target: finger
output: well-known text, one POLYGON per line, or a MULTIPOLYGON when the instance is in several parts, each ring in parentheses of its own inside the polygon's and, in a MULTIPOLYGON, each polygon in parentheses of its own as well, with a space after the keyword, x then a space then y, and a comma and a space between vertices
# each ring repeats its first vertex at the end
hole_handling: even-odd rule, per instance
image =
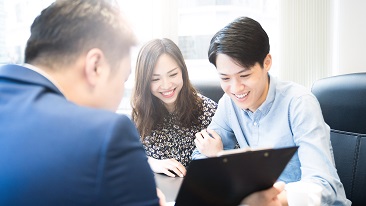
POLYGON ((171 162, 174 166, 175 168, 179 170, 179 173, 176 173, 181 177, 185 176, 186 172, 186 168, 178 161, 176 159, 172 158, 171 161, 171 162))
POLYGON ((183 178, 186 174, 186 169, 181 163, 178 168, 180 171, 182 175, 183 178))
POLYGON ((202 137, 202 132, 199 132, 195 134, 196 139, 198 142, 202 142, 204 139, 203 135, 202 137))
POLYGON ((200 151, 201 153, 202 149, 202 145, 201 142, 199 142, 196 138, 194 141, 196 146, 199 152, 200 151))
POLYGON ((196 146, 198 150, 198 151, 203 152, 201 151, 205 148, 204 144, 205 143, 201 141, 201 143, 199 140, 195 139, 194 142, 195 144, 196 142, 196 146))
POLYGON ((183 177, 183 175, 179 169, 175 167, 171 168, 173 169, 168 169, 171 171, 177 175, 175 176, 183 177))
POLYGON ((275 186, 273 187, 277 189, 279 193, 283 191, 285 187, 285 183, 281 181, 276 182, 273 186, 275 186))
POLYGON ((208 138, 213 138, 213 136, 209 135, 211 134, 206 131, 208 130, 204 130, 201 132, 203 139, 207 140, 211 140, 208 138))
POLYGON ((181 163, 174 159, 170 159, 171 161, 169 167, 168 165, 168 170, 169 168, 170 172, 172 172, 176 174, 176 176, 182 177, 184 176, 183 171, 184 173, 185 168, 181 163))
POLYGON ((273 186, 273 187, 270 188, 264 191, 263 190, 263 195, 267 196, 266 197, 266 199, 276 199, 278 194, 282 193, 281 192, 280 190, 279 192, 279 189, 273 186))
POLYGON ((210 133, 213 138, 217 140, 221 140, 221 138, 214 130, 208 129, 207 128, 207 132, 210 133))
POLYGON ((176 177, 176 175, 168 169, 164 169, 166 170, 163 170, 163 173, 168 176, 171 177, 176 177))
POLYGON ((157 191, 157 195, 159 199, 159 205, 161 206, 165 206, 166 204, 166 200, 165 196, 161 190, 157 188, 156 187, 157 191))
POLYGON ((198 133, 196 133, 195 137, 196 135, 196 137, 194 141, 195 141, 196 145, 199 149, 200 150, 203 146, 205 141, 203 137, 202 138, 202 133, 200 132, 198 133))
POLYGON ((167 175, 171 177, 181 176, 181 175, 179 171, 176 167, 175 164, 176 164, 176 160, 172 158, 173 159, 167 159, 163 160, 162 170, 163 170, 162 172, 167 175))

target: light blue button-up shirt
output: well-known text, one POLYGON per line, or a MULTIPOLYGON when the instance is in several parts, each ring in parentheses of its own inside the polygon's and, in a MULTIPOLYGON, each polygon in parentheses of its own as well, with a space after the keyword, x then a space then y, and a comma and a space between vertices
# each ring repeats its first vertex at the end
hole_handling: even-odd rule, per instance
MULTIPOLYGON (((316 183, 323 187, 322 198, 322 205, 351 205, 350 201, 346 199, 344 188, 339 178, 335 168, 333 153, 330 141, 330 128, 324 121, 319 103, 314 95, 304 87, 291 82, 282 82, 269 75, 270 83, 268 94, 265 101, 254 113, 248 110, 244 110, 236 106, 229 96, 225 94, 219 101, 218 108, 211 123, 208 128, 214 130, 220 135, 225 149, 234 149, 237 140, 241 148, 245 148, 249 147, 253 149, 270 147, 277 148, 292 146, 299 146, 299 148, 279 178, 279 180, 287 183, 298 181, 307 181, 316 183)), ((196 148, 192 155, 192 159, 198 159, 204 157, 196 148)))

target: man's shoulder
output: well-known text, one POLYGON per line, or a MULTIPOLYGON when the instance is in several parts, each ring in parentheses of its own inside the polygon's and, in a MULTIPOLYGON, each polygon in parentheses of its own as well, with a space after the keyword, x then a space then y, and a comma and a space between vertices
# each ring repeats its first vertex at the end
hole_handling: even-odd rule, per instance
MULTIPOLYGON (((117 124, 121 124, 126 130, 126 128, 130 128, 135 129, 135 128, 132 122, 129 117, 124 114, 117 114, 117 113, 101 109, 90 108, 81 106, 77 106, 69 110, 70 114, 69 118, 84 124, 86 128, 87 127, 101 130, 105 129, 112 128, 117 124)), ((66 109, 65 112, 67 112, 66 109)))
MULTIPOLYGON (((136 129, 130 118, 123 114, 118 114, 114 112, 110 111, 77 105, 71 102, 60 99, 53 101, 53 107, 45 107, 40 111, 32 114, 37 115, 43 123, 43 125, 47 125, 48 129, 53 131, 58 130, 67 130, 69 138, 75 137, 82 141, 89 141, 90 137, 92 136, 96 142, 105 141, 104 139, 112 136, 116 136, 116 133, 122 133, 119 135, 126 135, 128 131, 134 131, 136 129)), ((39 105, 33 105, 32 108, 41 106, 39 105)), ((56 134, 60 136, 64 134, 56 134)))
MULTIPOLYGON (((76 111, 81 114, 84 114, 84 117, 91 116, 98 117, 97 119, 100 120, 114 120, 125 121, 130 122, 131 121, 129 117, 125 114, 122 114, 103 109, 93 108, 81 106, 77 106, 76 111)), ((92 121, 97 120, 93 118, 85 118, 88 120, 92 121)))
POLYGON ((281 94, 282 96, 294 98, 298 98, 302 96, 311 94, 311 93, 310 89, 309 89, 304 86, 294 82, 288 81, 278 81, 276 87, 276 93, 281 94))
POLYGON ((277 85, 276 92, 275 101, 278 106, 276 108, 280 109, 292 107, 293 108, 297 108, 295 107, 301 108, 305 106, 308 107, 311 105, 315 105, 313 103, 317 102, 317 101, 316 97, 312 94, 311 90, 300 84, 292 82, 281 82, 277 85))

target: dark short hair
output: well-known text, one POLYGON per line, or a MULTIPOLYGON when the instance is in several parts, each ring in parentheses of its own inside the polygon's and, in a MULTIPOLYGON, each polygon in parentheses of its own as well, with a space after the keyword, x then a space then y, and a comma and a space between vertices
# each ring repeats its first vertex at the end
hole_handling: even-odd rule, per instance
POLYGON ((131 47, 135 44, 135 38, 132 31, 121 15, 119 9, 114 7, 106 1, 102 0, 58 0, 42 11, 40 15, 35 19, 31 27, 31 35, 27 42, 25 53, 25 63, 37 63, 51 66, 54 64, 66 64, 74 62, 78 56, 92 49, 97 48, 102 50, 108 62, 112 66, 116 66, 124 56, 128 55, 131 47))
POLYGON ((247 17, 239 17, 220 30, 215 34, 211 40, 208 52, 208 56, 210 63, 216 66, 216 58, 218 54, 223 54, 227 55, 233 59, 237 63, 245 68, 249 68, 253 66, 258 62, 262 68, 263 64, 265 58, 269 52, 270 48, 268 35, 257 21, 247 17))

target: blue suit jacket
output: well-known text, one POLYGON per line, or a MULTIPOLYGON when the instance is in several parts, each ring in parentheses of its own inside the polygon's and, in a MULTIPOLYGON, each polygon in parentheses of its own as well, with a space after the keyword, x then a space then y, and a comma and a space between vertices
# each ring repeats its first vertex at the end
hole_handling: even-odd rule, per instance
POLYGON ((153 174, 147 162, 147 158, 140 142, 138 133, 135 127, 128 117, 111 112, 79 106, 67 100, 51 82, 41 75, 27 68, 15 65, 0 66, 0 205, 35 205, 39 206, 44 205, 60 206, 83 205, 158 205, 158 199, 156 195, 156 187, 153 174))

